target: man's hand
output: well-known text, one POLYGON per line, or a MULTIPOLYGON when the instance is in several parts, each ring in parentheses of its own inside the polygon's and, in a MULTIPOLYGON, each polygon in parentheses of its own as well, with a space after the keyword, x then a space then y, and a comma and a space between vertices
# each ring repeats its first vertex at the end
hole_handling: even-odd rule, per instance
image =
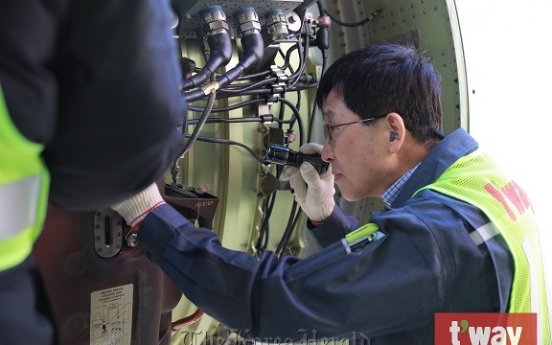
MULTIPOLYGON (((299 169, 295 167, 289 166, 285 167, 281 177, 282 180, 289 180, 292 191, 296 200, 310 220, 314 222, 321 222, 328 218, 333 211, 335 202, 333 197, 335 193, 334 178, 332 174, 331 165, 325 173, 320 175, 314 167, 308 162, 304 162, 299 169)), ((320 154, 322 150, 322 145, 313 143, 309 143, 302 146, 299 151, 305 154, 320 154)))
POLYGON ((149 212, 161 204, 165 203, 161 196, 157 185, 154 183, 143 191, 128 199, 118 204, 111 206, 112 209, 119 213, 133 230, 137 228, 149 212))

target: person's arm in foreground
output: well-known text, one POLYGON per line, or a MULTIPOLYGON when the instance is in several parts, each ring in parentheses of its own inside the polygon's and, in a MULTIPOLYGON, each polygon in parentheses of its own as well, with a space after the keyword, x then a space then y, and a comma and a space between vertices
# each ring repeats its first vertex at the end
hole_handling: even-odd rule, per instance
MULTIPOLYGON (((291 256, 279 258, 272 252, 265 252, 259 260, 246 253, 223 248, 216 234, 208 229, 196 227, 162 200, 156 186, 151 187, 128 201, 114 207, 131 225, 138 228, 138 242, 143 252, 165 272, 194 304, 229 328, 242 330, 249 337, 279 337, 297 340, 303 338, 305 332, 316 331, 319 336, 350 336, 352 332, 361 332, 367 336, 382 334, 429 322, 438 307, 445 288, 443 265, 436 260, 431 248, 418 248, 410 242, 409 236, 429 236, 421 221, 417 223, 415 218, 407 220, 412 223, 407 232, 400 231, 368 245, 360 252, 347 253, 343 244, 339 241, 302 260, 291 256), (405 260, 399 265, 394 257, 405 260)), ((424 239, 426 243, 433 243, 432 239, 424 239)), ((389 222, 401 222, 395 219, 389 222)))

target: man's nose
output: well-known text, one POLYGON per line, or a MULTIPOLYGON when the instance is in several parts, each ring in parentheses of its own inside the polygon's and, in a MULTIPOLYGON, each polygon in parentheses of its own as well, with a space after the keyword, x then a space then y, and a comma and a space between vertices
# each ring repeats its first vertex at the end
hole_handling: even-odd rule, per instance
POLYGON ((335 158, 333 150, 331 146, 328 142, 327 139, 323 146, 322 152, 321 153, 321 157, 324 161, 328 162, 332 162, 335 158))

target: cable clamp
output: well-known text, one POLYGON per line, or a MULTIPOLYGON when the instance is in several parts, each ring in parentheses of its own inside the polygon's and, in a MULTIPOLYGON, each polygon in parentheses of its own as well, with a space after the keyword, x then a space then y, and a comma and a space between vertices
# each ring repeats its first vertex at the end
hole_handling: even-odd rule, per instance
POLYGON ((273 76, 274 75, 277 79, 278 83, 285 82, 286 82, 290 79, 289 78, 281 68, 280 68, 276 65, 271 65, 270 68, 273 76))
POLYGON ((273 92, 275 95, 275 97, 279 97, 279 94, 285 92, 285 83, 277 83, 272 85, 273 92))
POLYGON ((220 87, 220 85, 217 81, 213 81, 215 82, 212 82, 202 86, 201 88, 203 92, 206 96, 217 91, 220 87))
POLYGON ((272 123, 274 120, 274 116, 271 114, 264 114, 266 115, 262 115, 258 116, 261 118, 262 123, 272 123))

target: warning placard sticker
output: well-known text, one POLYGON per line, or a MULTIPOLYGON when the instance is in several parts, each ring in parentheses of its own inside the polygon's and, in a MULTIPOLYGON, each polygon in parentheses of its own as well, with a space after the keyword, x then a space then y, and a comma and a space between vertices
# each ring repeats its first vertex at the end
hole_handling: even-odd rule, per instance
POLYGON ((90 339, 90 345, 131 345, 132 317, 133 285, 129 284, 91 292, 90 339))

